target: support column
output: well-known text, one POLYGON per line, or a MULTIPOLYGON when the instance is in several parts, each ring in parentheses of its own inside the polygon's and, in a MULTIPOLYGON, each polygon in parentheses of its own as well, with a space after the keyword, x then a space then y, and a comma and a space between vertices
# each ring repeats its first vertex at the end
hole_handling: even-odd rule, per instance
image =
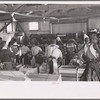
POLYGON ((52 35, 53 33, 53 26, 51 22, 50 24, 50 31, 52 35))

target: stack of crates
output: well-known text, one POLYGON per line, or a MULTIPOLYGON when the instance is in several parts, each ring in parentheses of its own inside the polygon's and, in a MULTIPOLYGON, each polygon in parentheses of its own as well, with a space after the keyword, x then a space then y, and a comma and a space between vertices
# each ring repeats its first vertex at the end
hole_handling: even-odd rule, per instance
POLYGON ((79 81, 81 76, 84 71, 84 68, 78 68, 78 66, 72 65, 62 65, 59 69, 59 70, 60 75, 61 73, 62 81, 79 81))

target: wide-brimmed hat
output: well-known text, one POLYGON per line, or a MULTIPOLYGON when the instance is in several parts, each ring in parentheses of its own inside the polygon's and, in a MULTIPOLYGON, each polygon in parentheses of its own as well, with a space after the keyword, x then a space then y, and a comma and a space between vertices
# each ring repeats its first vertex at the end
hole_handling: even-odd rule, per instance
POLYGON ((98 32, 97 35, 97 37, 100 36, 100 32, 98 32))
POLYGON ((94 34, 97 35, 98 31, 97 33, 97 29, 96 29, 89 31, 89 34, 88 35, 90 36, 94 34))

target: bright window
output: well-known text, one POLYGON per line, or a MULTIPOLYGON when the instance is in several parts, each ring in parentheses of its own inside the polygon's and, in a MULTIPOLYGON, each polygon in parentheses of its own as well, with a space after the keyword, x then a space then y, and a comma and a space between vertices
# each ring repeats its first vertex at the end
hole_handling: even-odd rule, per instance
POLYGON ((29 25, 29 30, 39 30, 38 22, 30 22, 29 25))
POLYGON ((7 32, 12 32, 12 24, 9 24, 7 27, 7 32))

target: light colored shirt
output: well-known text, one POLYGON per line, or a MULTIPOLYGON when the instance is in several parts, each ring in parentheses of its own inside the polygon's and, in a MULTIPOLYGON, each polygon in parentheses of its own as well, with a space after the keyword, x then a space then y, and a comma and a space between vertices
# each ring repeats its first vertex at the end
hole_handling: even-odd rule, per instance
POLYGON ((84 46, 84 53, 86 56, 86 53, 89 47, 89 43, 86 43, 84 46))
POLYGON ((33 56, 37 55, 41 50, 42 52, 42 50, 39 46, 35 46, 31 48, 32 54, 33 56))
POLYGON ((91 44, 88 49, 86 53, 86 56, 91 59, 96 59, 99 55, 95 49, 94 50, 93 44, 91 44))
POLYGON ((62 53, 60 49, 59 50, 59 46, 55 45, 49 45, 47 51, 47 56, 50 57, 51 56, 56 58, 57 60, 60 56, 62 59, 62 53))
POLYGON ((25 54, 31 50, 26 46, 24 44, 21 48, 22 54, 25 54))
POLYGON ((93 43, 90 47, 91 54, 92 53, 95 57, 96 59, 99 55, 95 49, 94 50, 93 43))

